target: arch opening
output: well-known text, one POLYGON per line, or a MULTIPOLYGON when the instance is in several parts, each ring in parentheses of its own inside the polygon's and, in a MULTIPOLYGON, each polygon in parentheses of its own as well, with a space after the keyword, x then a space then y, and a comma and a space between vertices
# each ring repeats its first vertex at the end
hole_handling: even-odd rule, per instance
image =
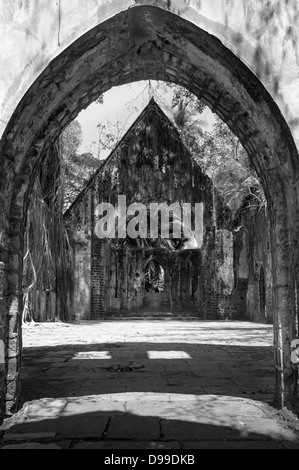
POLYGON ((145 283, 145 292, 151 292, 160 293, 164 292, 165 286, 165 271, 161 265, 158 261, 153 259, 147 265, 145 269, 144 277, 145 283))

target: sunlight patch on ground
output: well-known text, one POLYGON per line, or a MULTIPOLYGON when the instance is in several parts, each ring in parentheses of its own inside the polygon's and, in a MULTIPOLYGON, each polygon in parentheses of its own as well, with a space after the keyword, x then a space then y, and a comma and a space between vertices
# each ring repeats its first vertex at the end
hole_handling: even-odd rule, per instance
POLYGON ((97 344, 104 345, 118 343, 140 343, 145 342, 169 344, 175 343, 202 344, 230 346, 250 346, 257 347, 262 346, 273 347, 273 326, 246 322, 196 321, 192 322, 162 321, 107 321, 105 322, 82 322, 78 324, 49 323, 28 325, 23 326, 23 346, 27 348, 44 346, 53 348, 57 346, 97 344), (167 334, 165 338, 165 330, 160 326, 167 327, 167 334))
POLYGON ((108 419, 110 415, 118 419, 122 416, 127 419, 144 418, 146 426, 147 419, 158 418, 166 430, 177 433, 180 431, 190 433, 208 433, 211 439, 223 439, 228 435, 238 432, 240 438, 270 439, 295 441, 296 437, 292 431, 284 427, 274 417, 275 411, 266 404, 238 397, 221 395, 198 395, 134 392, 130 393, 123 393, 74 397, 66 397, 62 399, 44 399, 27 402, 19 413, 6 425, 6 430, 17 424, 25 423, 32 426, 36 423, 49 422, 56 419, 65 426, 71 426, 74 421, 79 427, 81 422, 85 426, 89 419, 94 420, 108 419))
POLYGON ((183 351, 148 351, 147 354, 149 359, 153 360, 162 359, 172 360, 173 359, 192 359, 192 357, 187 353, 183 351))
POLYGON ((109 351, 93 351, 89 352, 79 352, 74 355, 71 360, 75 360, 92 359, 103 360, 112 359, 112 357, 109 351))

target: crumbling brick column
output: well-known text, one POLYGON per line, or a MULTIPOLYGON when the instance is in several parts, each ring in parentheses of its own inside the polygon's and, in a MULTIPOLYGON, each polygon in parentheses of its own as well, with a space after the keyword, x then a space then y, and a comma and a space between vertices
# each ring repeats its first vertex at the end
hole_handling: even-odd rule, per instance
POLYGON ((91 319, 96 320, 105 317, 106 311, 106 268, 107 258, 106 260, 107 251, 104 243, 93 235, 92 244, 91 272, 91 319))
POLYGON ((293 390, 294 372, 291 361, 291 342, 295 335, 295 320, 292 289, 291 254, 290 250, 291 244, 289 239, 287 215, 281 195, 276 202, 276 211, 271 221, 271 242, 272 264, 273 286, 274 337, 274 360, 276 379, 276 401, 280 408, 286 407, 293 408, 298 397, 293 396, 293 390))
MULTIPOLYGON (((4 408, 6 388, 6 357, 5 331, 5 327, 4 320, 6 317, 6 307, 4 299, 5 283, 5 265, 3 261, 0 261, 0 422, 1 424, 1 419, 4 415, 4 408)), ((1 247, 1 251, 3 251, 3 247, 1 247)))
POLYGON ((20 393, 20 373, 22 345, 22 323, 23 301, 22 283, 23 265, 23 208, 19 200, 14 200, 11 206, 10 220, 10 241, 8 250, 9 254, 7 266, 6 279, 6 317, 5 321, 6 347, 6 414, 10 414, 14 409, 18 401, 20 393))
POLYGON ((21 322, 22 292, 19 287, 22 279, 21 274, 22 259, 17 248, 19 237, 13 237, 12 242, 15 246, 11 245, 9 249, 6 245, 1 245, 2 260, 0 263, 0 421, 5 415, 9 415, 17 402, 20 389, 21 343, 22 345, 21 330, 21 322))

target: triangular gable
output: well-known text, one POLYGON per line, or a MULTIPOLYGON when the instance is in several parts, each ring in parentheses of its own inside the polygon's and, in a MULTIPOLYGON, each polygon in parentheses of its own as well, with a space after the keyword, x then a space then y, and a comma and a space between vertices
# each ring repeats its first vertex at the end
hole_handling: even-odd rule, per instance
POLYGON ((153 110, 159 115, 160 119, 166 123, 170 129, 174 133, 181 144, 189 154, 191 158, 192 156, 190 152, 182 142, 180 136, 178 129, 175 125, 168 117, 163 111, 153 98, 152 98, 119 142, 111 152, 109 156, 105 159, 95 173, 91 176, 89 180, 73 202, 70 206, 65 212, 64 217, 68 217, 73 209, 81 202, 96 179, 99 174, 105 169, 105 167, 115 155, 118 149, 122 147, 126 141, 135 130, 138 125, 142 122, 147 113, 153 110))

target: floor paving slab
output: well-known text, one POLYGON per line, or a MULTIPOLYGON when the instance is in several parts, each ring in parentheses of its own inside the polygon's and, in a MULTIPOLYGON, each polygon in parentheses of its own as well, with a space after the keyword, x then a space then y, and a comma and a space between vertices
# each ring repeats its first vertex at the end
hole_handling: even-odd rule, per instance
POLYGON ((34 418, 35 419, 53 419, 58 417, 67 404, 67 399, 43 399, 36 402, 26 403, 24 409, 24 417, 29 420, 34 418))
POLYGON ((71 439, 88 437, 93 438, 102 438, 108 422, 109 416, 101 414, 92 414, 91 416, 87 415, 79 415, 63 418, 58 418, 53 420, 31 421, 14 426, 11 431, 6 432, 3 438, 3 442, 19 440, 25 441, 29 440, 36 441, 40 439, 52 439, 60 438, 71 439))
POLYGON ((277 440, 281 441, 285 439, 291 442, 296 442, 298 439, 298 435, 293 430, 289 429, 276 419, 274 418, 271 419, 262 417, 258 418, 248 417, 244 417, 239 420, 238 427, 241 433, 242 437, 245 437, 257 434, 264 437, 264 439, 268 439, 277 440))
POLYGON ((16 427, 16 429, 12 432, 6 432, 2 440, 3 442, 26 441, 32 441, 47 440, 54 439, 56 436, 56 432, 44 432, 38 431, 34 432, 30 432, 30 424, 27 428, 26 425, 20 425, 20 427, 16 427))
POLYGON ((298 438, 297 442, 283 441, 282 444, 283 448, 292 450, 296 449, 297 451, 299 448, 299 440, 298 438))
POLYGON ((298 419, 284 420, 272 406, 274 395, 273 344, 273 330, 272 326, 245 322, 165 321, 126 321, 83 322, 76 324, 38 324, 23 329, 23 357, 22 382, 24 407, 1 427, 3 433, 2 448, 14 445, 53 445, 68 448, 84 446, 96 448, 145 448, 149 445, 164 448, 198 446, 197 448, 228 448, 229 444, 235 448, 297 448, 298 436, 298 419), (52 433, 51 441, 36 438, 44 433, 52 433), (17 435, 18 442, 10 441, 12 435, 17 435))
POLYGON ((194 440, 200 441, 205 440, 213 440, 217 441, 228 440, 237 440, 241 439, 240 432, 236 429, 224 426, 219 426, 211 424, 196 422, 182 422, 174 420, 172 421, 161 420, 161 431, 164 441, 173 440, 187 441, 194 440))
POLYGON ((78 415, 82 415, 92 413, 92 414, 96 413, 99 414, 103 413, 107 414, 107 412, 112 413, 125 413, 126 409, 125 402, 108 400, 110 401, 103 400, 98 397, 95 399, 85 399, 79 398, 74 400, 70 400, 61 413, 59 417, 65 417, 78 415))
POLYGON ((56 444, 44 444, 37 442, 29 442, 31 443, 17 444, 13 444, 2 447, 1 450, 51 450, 62 450, 63 448, 56 444))
POLYGON ((160 436, 160 429, 159 422, 158 418, 154 417, 147 417, 145 418, 128 414, 121 416, 116 416, 112 417, 110 425, 107 434, 107 438, 112 439, 119 439, 123 438, 130 439, 146 439, 159 440, 160 436))
POLYGON ((257 449, 280 450, 284 449, 283 445, 279 442, 267 441, 217 441, 199 441, 183 442, 183 449, 203 450, 211 449, 209 450, 218 449, 234 449, 238 450, 252 449, 257 449))
POLYGON ((161 442, 135 441, 107 441, 95 442, 85 441, 75 444, 73 448, 76 450, 94 449, 113 450, 135 450, 140 449, 155 450, 159 450, 180 449, 180 444, 177 442, 169 442, 165 443, 161 442))

